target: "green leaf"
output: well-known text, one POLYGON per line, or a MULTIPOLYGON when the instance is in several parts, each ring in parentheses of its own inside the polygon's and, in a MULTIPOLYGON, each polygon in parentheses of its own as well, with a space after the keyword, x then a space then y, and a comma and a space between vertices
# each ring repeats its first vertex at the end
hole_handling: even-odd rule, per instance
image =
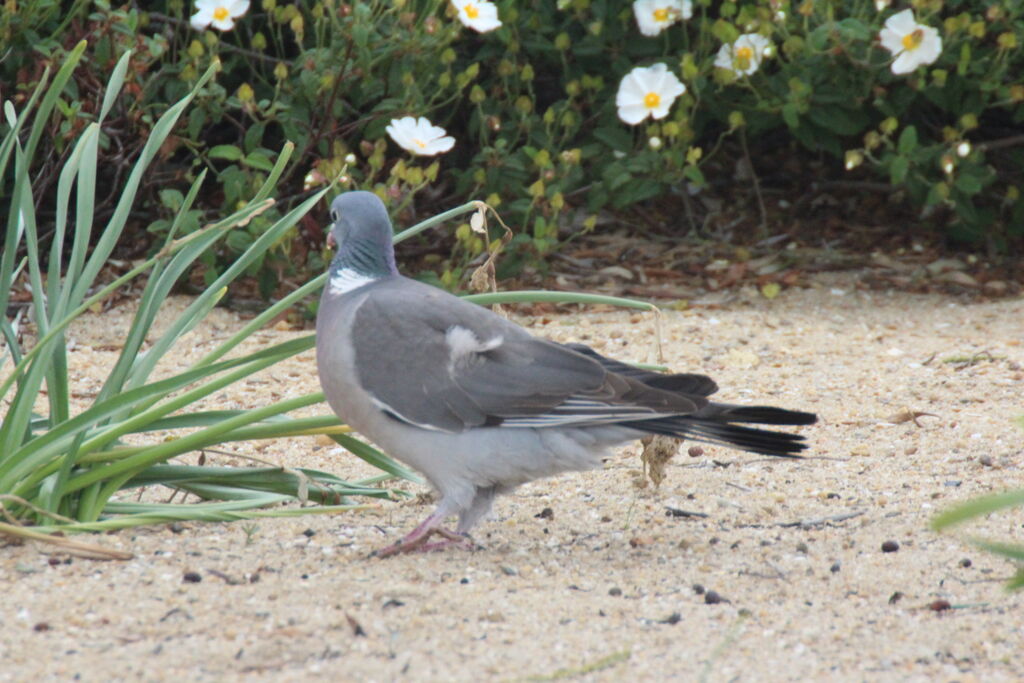
POLYGON ((706 185, 706 178, 698 166, 693 165, 689 165, 684 168, 683 172, 684 176, 694 184, 702 187, 706 185))
POLYGON ((974 175, 969 173, 964 173, 957 176, 954 182, 954 186, 959 190, 969 195, 974 195, 980 192, 983 188, 981 179, 974 175))
POLYGON ((906 179, 909 168, 909 160, 905 157, 900 156, 893 158, 889 167, 891 183, 895 185, 902 184, 906 179))
POLYGON ((236 229, 229 234, 225 241, 226 245, 232 250, 239 253, 246 251, 254 242, 252 235, 243 229, 236 229))
POLYGON ((862 110, 854 110, 839 106, 817 106, 809 108, 808 117, 818 125, 839 135, 850 136, 859 134, 870 124, 870 117, 862 110))
POLYGON ((633 147, 633 138, 631 133, 626 129, 622 127, 602 127, 594 130, 593 135, 596 139, 604 143, 609 147, 617 151, 624 152, 629 152, 633 147))
POLYGON ((981 497, 970 500, 945 511, 933 519, 931 525, 933 529, 940 531, 976 518, 981 517, 1006 508, 1024 505, 1024 488, 981 497))
POLYGON ((781 111, 783 119, 789 128, 796 129, 799 127, 799 110, 797 105, 792 102, 788 102, 783 105, 781 111))
POLYGON ((835 23, 841 36, 846 39, 852 41, 868 41, 872 40, 874 36, 872 28, 857 19, 850 17, 835 23))
POLYGON ((902 132, 899 137, 897 145, 897 150, 901 156, 910 156, 918 145, 918 136, 915 126, 909 124, 902 132))
POLYGON ((243 155, 242 151, 237 146, 231 145, 217 145, 209 150, 208 155, 210 158, 227 160, 228 161, 238 161, 242 159, 243 155))
POLYGON ((274 169, 274 165, 270 159, 266 154, 257 151, 245 156, 243 160, 243 164, 259 170, 269 172, 274 169))

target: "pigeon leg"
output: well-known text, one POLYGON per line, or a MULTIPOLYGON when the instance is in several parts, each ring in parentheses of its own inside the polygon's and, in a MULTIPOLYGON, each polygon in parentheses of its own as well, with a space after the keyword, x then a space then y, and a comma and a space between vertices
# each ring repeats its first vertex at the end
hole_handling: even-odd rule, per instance
POLYGON ((472 543, 467 536, 455 532, 441 526, 447 514, 439 510, 431 514, 412 531, 402 539, 396 543, 376 551, 372 555, 378 557, 387 557, 406 552, 439 550, 452 545, 463 545, 467 544, 472 548, 472 543), (445 537, 446 540, 433 543, 427 543, 430 537, 435 534, 445 537))

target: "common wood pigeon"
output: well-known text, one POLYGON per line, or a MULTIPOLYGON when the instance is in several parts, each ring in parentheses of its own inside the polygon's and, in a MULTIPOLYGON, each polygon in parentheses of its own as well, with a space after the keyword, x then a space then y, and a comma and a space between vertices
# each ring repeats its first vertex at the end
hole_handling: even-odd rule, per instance
POLYGON ((486 309, 398 273, 392 245, 393 229, 383 202, 371 192, 359 191, 340 194, 332 203, 329 241, 338 245, 321 300, 316 326, 318 375, 329 405, 345 423, 376 443, 384 451, 424 474, 440 496, 436 510, 399 542, 377 552, 377 556, 456 545, 472 546, 467 533, 491 508, 496 495, 509 492, 526 482, 563 472, 598 468, 610 447, 653 434, 663 434, 775 456, 793 456, 806 447, 801 436, 752 428, 737 424, 806 425, 816 422, 815 414, 778 408, 712 403, 707 397, 718 389, 714 381, 700 374, 656 374, 604 357, 582 344, 561 344, 534 337, 518 325, 486 309), (459 517, 454 532, 442 526, 452 514, 459 517), (435 533, 445 540, 427 543, 435 533))

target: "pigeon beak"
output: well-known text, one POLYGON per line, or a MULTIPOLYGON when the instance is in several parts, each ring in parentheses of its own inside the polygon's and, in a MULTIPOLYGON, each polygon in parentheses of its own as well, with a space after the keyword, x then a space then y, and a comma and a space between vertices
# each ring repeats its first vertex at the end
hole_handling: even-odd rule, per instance
POLYGON ((337 249, 337 244, 334 238, 333 232, 327 234, 328 235, 326 239, 326 245, 328 249, 335 250, 337 249))

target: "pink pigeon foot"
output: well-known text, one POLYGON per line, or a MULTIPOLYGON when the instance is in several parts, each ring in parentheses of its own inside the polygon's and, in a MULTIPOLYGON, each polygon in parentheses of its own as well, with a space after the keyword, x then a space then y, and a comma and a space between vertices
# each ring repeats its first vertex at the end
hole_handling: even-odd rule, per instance
POLYGON ((375 551, 370 555, 382 558, 413 551, 424 552, 441 550, 453 546, 460 546, 471 549, 477 546, 466 536, 440 526, 445 516, 435 513, 429 516, 411 532, 398 542, 375 551), (444 536, 445 540, 432 543, 427 543, 431 536, 436 535, 444 536))

